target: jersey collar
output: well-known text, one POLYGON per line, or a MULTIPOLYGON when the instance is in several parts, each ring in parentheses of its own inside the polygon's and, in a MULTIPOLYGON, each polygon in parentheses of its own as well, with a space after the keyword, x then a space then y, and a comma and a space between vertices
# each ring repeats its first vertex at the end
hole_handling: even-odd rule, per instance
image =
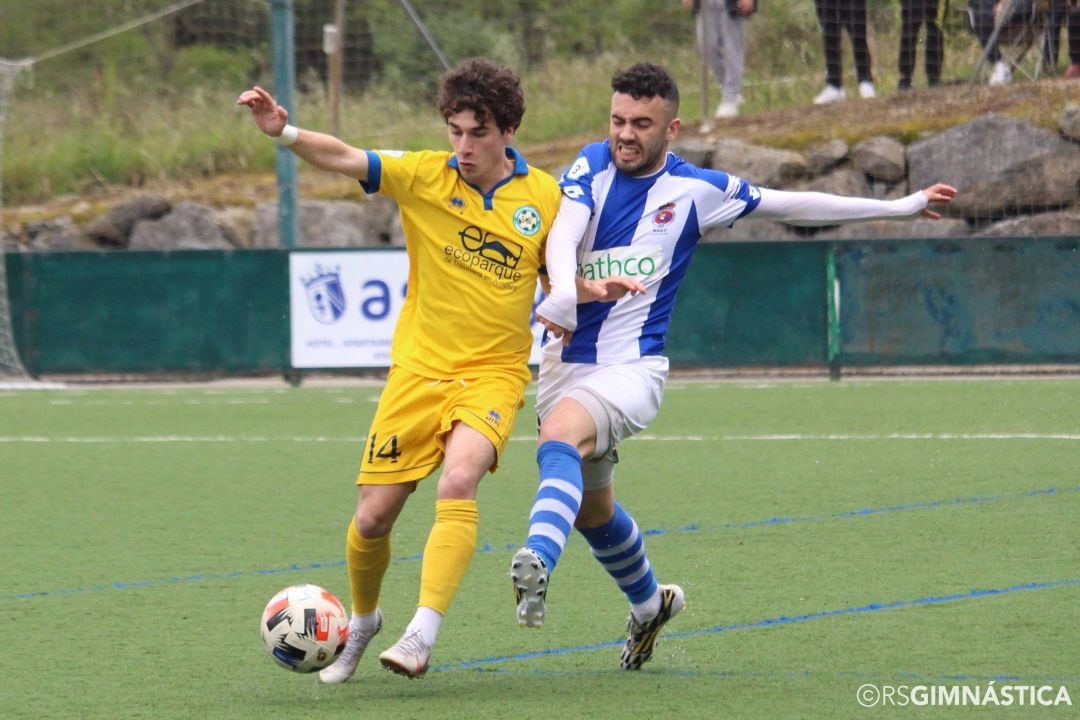
MULTIPOLYGON (((512 146, 507 146, 505 153, 506 157, 514 160, 513 175, 528 175, 529 171, 527 163, 523 156, 512 146)), ((458 161, 456 155, 451 152, 448 165, 454 169, 458 169, 458 161)))

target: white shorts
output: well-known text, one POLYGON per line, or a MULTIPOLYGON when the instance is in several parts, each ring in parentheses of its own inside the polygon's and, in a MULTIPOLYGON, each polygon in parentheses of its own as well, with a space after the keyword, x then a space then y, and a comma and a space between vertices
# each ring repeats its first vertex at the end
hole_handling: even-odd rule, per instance
POLYGON ((614 464, 618 462, 617 447, 619 442, 644 430, 657 415, 661 405, 669 366, 668 358, 660 356, 647 356, 623 363, 602 365, 563 362, 557 357, 541 354, 536 404, 538 419, 542 423, 560 399, 571 398, 580 403, 592 417, 597 429, 596 448, 592 456, 583 459, 582 470, 585 490, 601 489, 613 483, 614 464))

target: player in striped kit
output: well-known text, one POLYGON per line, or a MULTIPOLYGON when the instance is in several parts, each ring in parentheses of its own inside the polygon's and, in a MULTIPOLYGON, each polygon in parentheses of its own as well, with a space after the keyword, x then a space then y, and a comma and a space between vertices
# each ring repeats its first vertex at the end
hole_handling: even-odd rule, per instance
POLYGON ((531 511, 526 545, 513 555, 510 572, 517 599, 517 620, 523 626, 539 627, 544 623, 547 586, 572 527, 577 529, 630 602, 629 636, 622 652, 621 668, 633 671, 650 659, 658 631, 686 605, 679 585, 657 583, 636 522, 615 499, 613 479, 619 441, 642 431, 658 413, 668 372, 665 339, 677 293, 697 242, 705 230, 751 216, 811 226, 885 218, 941 217, 927 208, 930 202, 949 202, 957 191, 942 183, 900 199, 889 201, 759 188, 725 172, 694 167, 667 150, 679 131, 677 84, 662 67, 642 63, 614 75, 609 139, 585 146, 560 183, 564 195, 549 240, 546 259, 551 293, 537 309, 538 318, 556 339, 543 347, 536 404, 540 422, 538 456, 540 482, 531 511), (589 286, 607 280, 607 299, 590 301, 589 286), (623 285, 610 284, 611 277, 625 277, 623 285))

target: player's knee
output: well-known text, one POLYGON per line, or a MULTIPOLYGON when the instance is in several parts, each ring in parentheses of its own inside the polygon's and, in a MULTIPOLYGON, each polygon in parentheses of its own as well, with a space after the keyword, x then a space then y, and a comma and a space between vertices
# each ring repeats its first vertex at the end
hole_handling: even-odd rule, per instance
POLYGON ((575 447, 582 458, 590 456, 595 447, 595 438, 580 430, 580 423, 571 422, 561 416, 553 414, 546 419, 541 425, 539 433, 539 443, 554 441, 565 443, 575 447))
POLYGON ((393 526, 394 516, 386 512, 380 512, 378 508, 372 507, 358 507, 355 513, 354 520, 357 529, 361 536, 369 539, 382 537, 388 534, 393 526))
POLYGON ((477 489, 481 475, 468 468, 458 467, 445 467, 439 478, 437 494, 439 499, 475 499, 477 489))

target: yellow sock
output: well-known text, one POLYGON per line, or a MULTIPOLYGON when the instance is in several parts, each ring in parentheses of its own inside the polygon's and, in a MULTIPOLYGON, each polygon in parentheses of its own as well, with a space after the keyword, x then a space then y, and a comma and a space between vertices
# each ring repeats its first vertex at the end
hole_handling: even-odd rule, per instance
POLYGON ((391 547, 390 534, 377 538, 363 538, 356 527, 355 518, 350 520, 347 536, 346 559, 349 574, 353 613, 364 615, 374 612, 378 605, 382 581, 391 558, 391 547))
POLYGON ((435 520, 423 554, 419 605, 431 608, 445 615, 467 570, 475 550, 478 531, 478 519, 477 504, 475 500, 444 499, 436 501, 435 520))

